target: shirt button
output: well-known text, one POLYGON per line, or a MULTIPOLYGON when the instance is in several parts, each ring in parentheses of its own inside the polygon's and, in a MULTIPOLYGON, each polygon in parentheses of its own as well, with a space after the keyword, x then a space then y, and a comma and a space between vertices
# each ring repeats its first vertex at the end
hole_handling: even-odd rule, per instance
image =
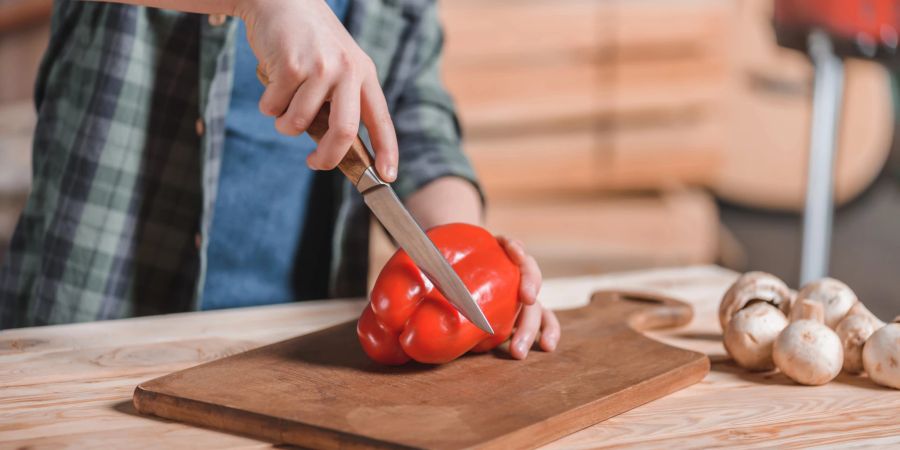
POLYGON ((195 125, 195 129, 198 136, 202 136, 204 133, 205 129, 205 125, 202 117, 201 117, 196 120, 195 125))
POLYGON ((210 26, 216 27, 220 26, 224 24, 226 20, 226 15, 222 14, 213 14, 208 16, 208 22, 210 26))

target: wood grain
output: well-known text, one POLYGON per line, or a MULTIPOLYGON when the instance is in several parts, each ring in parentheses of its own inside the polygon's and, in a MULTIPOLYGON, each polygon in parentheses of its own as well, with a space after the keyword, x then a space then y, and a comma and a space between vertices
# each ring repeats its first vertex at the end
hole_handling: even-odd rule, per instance
POLYGON ((531 197, 564 196, 570 198, 586 192, 609 192, 615 190, 669 189, 681 185, 705 185, 718 169, 721 160, 718 144, 721 140, 721 129, 711 124, 688 119, 681 122, 671 121, 666 124, 629 127, 621 127, 613 131, 599 127, 589 130, 534 132, 517 135, 474 139, 466 143, 466 149, 478 174, 487 174, 480 180, 492 204, 506 205, 507 201, 531 197), (680 142, 679 158, 672 159, 670 154, 671 142, 680 142))
POLYGON ((442 3, 442 16, 446 22, 447 40, 444 77, 457 102, 466 134, 466 148, 480 174, 482 182, 495 202, 504 202, 506 197, 528 197, 535 193, 615 191, 665 188, 673 184, 708 184, 725 140, 709 130, 721 130, 724 120, 719 108, 727 86, 728 58, 725 44, 733 3, 706 0, 671 2, 652 0, 633 1, 537 0, 522 2, 503 0, 462 0, 442 3), (647 140, 653 141, 652 153, 648 152, 647 140))
MULTIPOLYGON (((618 447, 664 448, 707 447, 752 448, 766 447, 839 446, 890 448, 900 445, 900 433, 896 419, 900 414, 900 392, 875 386, 864 377, 839 376, 836 381, 820 387, 797 387, 778 374, 752 374, 738 369, 725 355, 715 314, 718 300, 737 274, 720 268, 706 266, 545 280, 540 300, 555 309, 583 307, 592 291, 604 289, 638 289, 681 298, 692 304, 696 318, 684 329, 649 333, 667 343, 708 354, 712 360, 712 370, 702 382, 549 444, 546 448, 567 449, 618 447)), ((43 364, 40 371, 27 369, 37 361, 75 360, 74 354, 88 355, 91 348, 121 349, 120 354, 132 354, 136 365, 144 365, 140 360, 167 361, 165 354, 127 352, 130 347, 180 340, 195 342, 199 356, 210 337, 263 345, 324 328, 357 316, 364 303, 357 301, 325 301, 150 317, 104 322, 0 331, 0 372, 6 380, 0 390, 0 448, 164 448, 271 449, 270 443, 173 422, 140 417, 130 405, 134 385, 165 374, 178 364, 184 369, 203 361, 167 362, 168 368, 144 375, 116 376, 108 368, 96 367, 105 376, 99 377, 86 370, 92 363, 85 358, 77 380, 36 382, 31 380, 63 379, 67 364, 43 364)))
POLYGON ((718 248, 717 239, 718 215, 714 200, 707 192, 697 189, 673 189, 667 192, 626 195, 570 196, 566 201, 550 195, 519 201, 508 200, 494 205, 487 215, 488 227, 498 233, 522 238, 530 252, 536 259, 547 276, 580 275, 609 271, 615 268, 659 267, 688 264, 698 264, 714 258, 718 248))
POLYGON ((432 366, 412 364, 399 367, 382 367, 367 359, 357 342, 355 321, 185 370, 139 385, 135 391, 134 404, 140 412, 249 435, 272 441, 316 448, 367 447, 440 448, 488 448, 533 447, 565 435, 699 381, 707 374, 709 363, 705 355, 664 345, 643 336, 638 330, 675 327, 691 322, 691 306, 665 297, 614 291, 596 293, 588 306, 559 313, 564 339, 554 354, 536 353, 523 362, 492 354, 470 355, 448 365, 432 366))

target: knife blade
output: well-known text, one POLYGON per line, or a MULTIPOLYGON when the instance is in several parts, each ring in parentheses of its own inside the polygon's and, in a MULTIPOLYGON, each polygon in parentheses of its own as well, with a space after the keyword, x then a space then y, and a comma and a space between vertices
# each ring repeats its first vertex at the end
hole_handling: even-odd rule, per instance
MULTIPOLYGON (((481 309, 457 274, 398 198, 390 185, 380 179, 373 166, 374 162, 364 143, 357 137, 338 167, 350 180, 363 196, 364 201, 372 212, 398 244, 403 249, 443 295, 461 314, 483 331, 493 335, 492 327, 481 309)), ((317 143, 327 130, 329 107, 327 102, 306 131, 317 143)))
MULTIPOLYGON (((492 335, 494 334, 492 327, 481 309, 457 274, 398 198, 389 184, 380 179, 375 170, 373 158, 361 139, 357 136, 338 167, 363 196, 365 203, 398 244, 451 304, 465 317, 480 329, 492 335)), ((325 103, 306 131, 317 144, 328 129, 328 121, 330 110, 329 104, 325 103)), ((268 79, 261 67, 257 67, 257 76, 264 85, 268 85, 268 79)))
POLYGON ((372 188, 363 193, 364 201, 382 224, 449 302, 477 327, 490 334, 494 334, 490 324, 459 277, 402 204, 389 185, 383 184, 372 188))

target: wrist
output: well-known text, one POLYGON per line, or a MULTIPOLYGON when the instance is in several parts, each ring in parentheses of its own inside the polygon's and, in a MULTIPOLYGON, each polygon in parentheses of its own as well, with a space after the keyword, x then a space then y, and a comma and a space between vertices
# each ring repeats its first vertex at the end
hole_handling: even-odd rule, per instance
POLYGON ((246 22, 253 11, 258 9, 257 0, 224 0, 229 11, 227 14, 233 17, 239 18, 246 22))
POLYGON ((473 184, 467 180, 454 176, 445 176, 430 182, 408 197, 405 203, 411 213, 424 229, 449 223, 467 223, 477 225, 483 225, 483 219, 481 199, 473 184))

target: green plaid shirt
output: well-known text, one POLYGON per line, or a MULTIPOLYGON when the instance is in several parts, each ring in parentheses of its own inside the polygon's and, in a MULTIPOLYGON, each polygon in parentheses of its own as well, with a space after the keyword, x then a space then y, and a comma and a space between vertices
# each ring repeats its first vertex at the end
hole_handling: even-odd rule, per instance
MULTIPOLYGON (((0 328, 73 322, 197 310, 204 275, 206 239, 215 200, 233 70, 234 20, 222 24, 201 15, 114 4, 61 0, 55 3, 51 39, 36 84, 37 125, 33 150, 33 188, 0 273, 0 328)), ((400 172, 395 188, 402 199, 437 177, 458 176, 474 181, 474 173, 460 149, 460 132, 453 105, 440 80, 439 69, 442 36, 434 0, 358 0, 352 2, 345 25, 364 51, 374 60, 394 119, 400 147, 400 172)), ((364 295, 367 274, 369 214, 359 195, 336 171, 316 173, 311 195, 310 213, 298 258, 298 299, 364 295)))

